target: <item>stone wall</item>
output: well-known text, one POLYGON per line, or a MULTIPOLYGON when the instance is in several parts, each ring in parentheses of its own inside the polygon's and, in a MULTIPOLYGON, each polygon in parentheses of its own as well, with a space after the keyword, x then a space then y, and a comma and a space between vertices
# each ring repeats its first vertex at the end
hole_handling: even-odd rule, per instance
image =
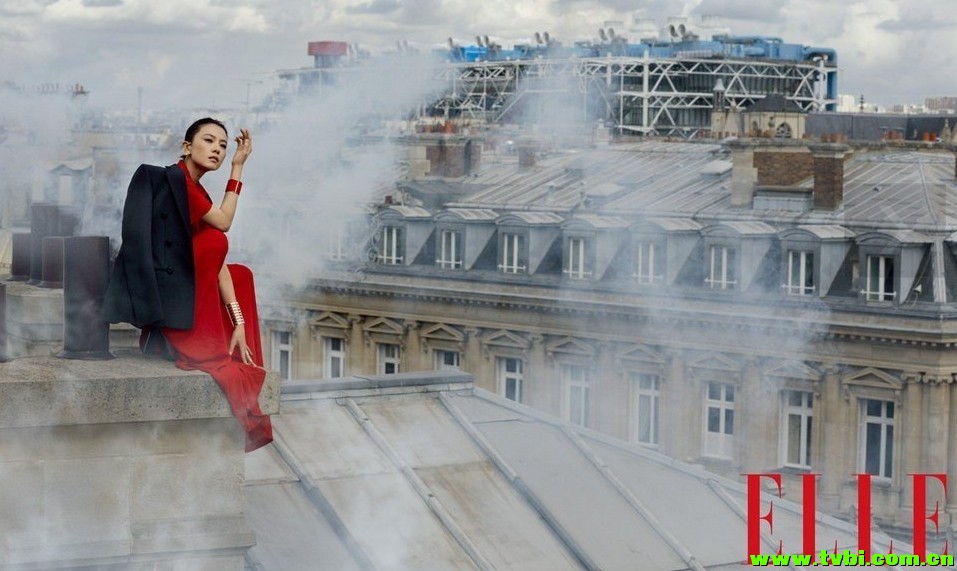
MULTIPOLYGON (((61 569, 94 566, 98 569, 243 570, 245 552, 255 540, 243 517, 244 436, 216 382, 203 372, 179 370, 169 362, 138 356, 105 361, 78 361, 46 356, 21 358, 0 365, 0 514, 0 568, 61 569)), ((278 378, 271 372, 260 401, 265 413, 278 413, 278 378)))

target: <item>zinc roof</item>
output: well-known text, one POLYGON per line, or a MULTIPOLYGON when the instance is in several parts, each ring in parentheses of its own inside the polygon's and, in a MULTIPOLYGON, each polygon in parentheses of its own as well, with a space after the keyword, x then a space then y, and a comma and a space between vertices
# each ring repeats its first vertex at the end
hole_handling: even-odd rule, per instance
MULTIPOLYGON (((727 150, 716 144, 651 141, 572 151, 545 153, 533 167, 521 168, 511 163, 488 164, 464 185, 472 189, 447 206, 458 208, 492 208, 498 211, 544 209, 564 216, 585 211, 637 220, 641 218, 750 219, 776 220, 783 223, 836 225, 850 228, 915 227, 937 230, 957 230, 957 194, 953 153, 934 149, 908 149, 876 147, 853 149, 844 165, 843 203, 835 210, 822 209, 764 212, 731 205, 731 161, 727 150)), ((814 185, 811 176, 795 187, 809 189, 814 185)))
MULTIPOLYGON (((665 456, 559 420, 472 386, 469 374, 442 371, 373 377, 287 383, 283 388, 281 414, 274 416, 275 443, 247 456, 246 513, 258 542, 247 554, 247 569, 511 569, 515 570, 604 569, 696 570, 729 568, 740 563, 746 548, 745 486, 665 456)), ((797 550, 801 544, 802 516, 795 504, 774 498, 774 537, 797 550)), ((821 548, 853 548, 857 531, 851 526, 819 514, 816 533, 821 548)), ((875 532, 875 549, 887 552, 887 537, 875 532)), ((777 549, 769 540, 766 552, 777 549)))

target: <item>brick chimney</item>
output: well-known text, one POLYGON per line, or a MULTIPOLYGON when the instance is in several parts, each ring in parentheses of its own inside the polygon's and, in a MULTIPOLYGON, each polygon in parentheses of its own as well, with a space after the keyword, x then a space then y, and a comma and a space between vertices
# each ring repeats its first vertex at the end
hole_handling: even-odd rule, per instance
POLYGON ((803 145, 799 147, 790 146, 786 147, 766 147, 755 149, 754 156, 754 166, 757 170, 757 186, 794 186, 813 175, 813 165, 812 156, 803 145))
POLYGON ((481 141, 455 134, 443 134, 426 134, 420 137, 421 143, 410 150, 410 160, 414 160, 414 164, 419 174, 455 178, 469 175, 477 169, 481 161, 481 141), (423 168, 427 164, 427 169, 423 168))
POLYGON ((813 144, 808 146, 813 159, 814 186, 813 191, 813 205, 815 209, 833 210, 841 207, 843 200, 844 164, 849 146, 841 144, 813 144))

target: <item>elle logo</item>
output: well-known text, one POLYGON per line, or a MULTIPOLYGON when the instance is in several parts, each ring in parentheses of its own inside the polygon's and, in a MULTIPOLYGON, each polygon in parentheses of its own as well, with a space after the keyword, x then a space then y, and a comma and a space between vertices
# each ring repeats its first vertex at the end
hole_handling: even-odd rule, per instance
MULTIPOLYGON (((761 478, 769 479, 776 484, 778 498, 782 497, 782 483, 781 474, 773 473, 745 474, 747 481, 747 538, 748 558, 761 553, 761 521, 767 523, 769 533, 773 531, 773 502, 769 504, 766 512, 761 514, 761 478)), ((927 480, 936 480, 941 484, 946 498, 947 474, 934 473, 929 474, 913 474, 913 546, 914 554, 924 560, 927 554, 926 543, 927 521, 933 522, 935 533, 939 533, 939 502, 935 502, 933 513, 928 515, 926 510, 927 480)), ((803 498, 802 507, 802 554, 815 556, 816 474, 803 474, 802 479, 803 498)), ((858 498, 857 544, 865 557, 869 557, 871 552, 871 474, 857 474, 858 498)), ((780 540, 777 553, 783 553, 784 545, 780 540)), ((949 545, 945 542, 944 554, 948 553, 949 545)))

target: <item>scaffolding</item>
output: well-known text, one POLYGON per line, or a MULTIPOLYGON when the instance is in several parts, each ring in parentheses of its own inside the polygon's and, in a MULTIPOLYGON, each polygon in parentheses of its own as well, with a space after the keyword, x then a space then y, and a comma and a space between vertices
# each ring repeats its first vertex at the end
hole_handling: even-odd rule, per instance
POLYGON ((702 56, 655 57, 647 54, 638 57, 628 56, 498 61, 448 62, 439 70, 439 78, 449 86, 447 93, 432 105, 431 112, 449 118, 461 117, 482 119, 494 123, 508 120, 526 104, 538 97, 553 96, 579 101, 583 120, 601 120, 621 133, 692 138, 711 128, 711 112, 717 109, 743 111, 767 95, 780 94, 806 112, 829 110, 836 104, 836 62, 824 57, 804 61, 702 56))

